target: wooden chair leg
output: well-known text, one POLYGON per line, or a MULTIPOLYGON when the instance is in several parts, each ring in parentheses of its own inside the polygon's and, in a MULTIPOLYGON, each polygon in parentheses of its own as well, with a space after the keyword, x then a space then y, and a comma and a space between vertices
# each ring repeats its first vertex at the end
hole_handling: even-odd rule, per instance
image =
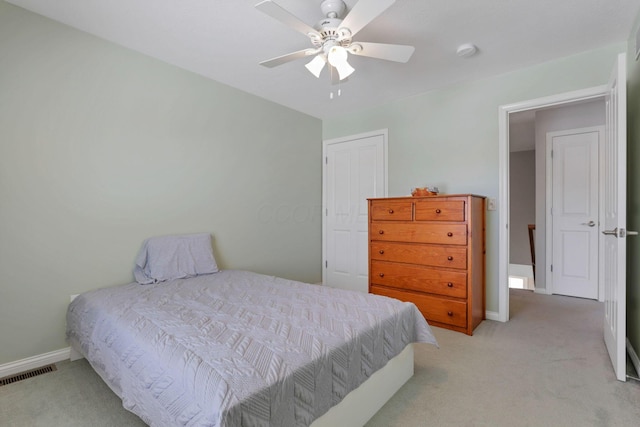
POLYGON ((528 230, 530 246, 532 264, 533 270, 533 275, 535 281, 535 245, 534 238, 535 224, 529 224, 528 226, 528 230))

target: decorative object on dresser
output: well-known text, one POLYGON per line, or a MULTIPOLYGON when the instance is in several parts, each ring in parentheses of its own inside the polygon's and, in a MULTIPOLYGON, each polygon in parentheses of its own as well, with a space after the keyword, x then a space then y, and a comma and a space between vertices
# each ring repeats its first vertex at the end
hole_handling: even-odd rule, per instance
POLYGON ((485 319, 485 197, 465 194, 418 197, 404 197, 369 199, 369 292, 415 303, 430 324, 472 335, 473 329, 485 319))
POLYGON ((433 196, 438 195, 439 191, 438 187, 432 186, 434 187, 430 187, 429 186, 425 187, 420 187, 412 188, 411 193, 411 195, 415 197, 426 196, 433 196))

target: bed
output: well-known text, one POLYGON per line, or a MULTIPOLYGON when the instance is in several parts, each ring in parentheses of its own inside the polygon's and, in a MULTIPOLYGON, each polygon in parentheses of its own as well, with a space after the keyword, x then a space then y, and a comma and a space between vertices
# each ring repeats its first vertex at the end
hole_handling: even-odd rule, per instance
MULTIPOLYGON (((413 373, 412 343, 437 343, 427 323, 414 305, 385 297, 308 284, 245 271, 218 270, 212 273, 195 273, 143 285, 139 282, 91 291, 80 295, 70 304, 67 315, 67 339, 72 348, 87 359, 97 373, 122 400, 125 407, 151 426, 317 426, 335 414, 335 408, 348 401, 389 367, 397 363, 412 370, 401 382, 413 373)), ((365 395, 362 406, 370 406, 371 400, 365 395)), ((363 424, 367 419, 354 421, 363 424)), ((387 381, 383 376, 378 383, 387 381)))

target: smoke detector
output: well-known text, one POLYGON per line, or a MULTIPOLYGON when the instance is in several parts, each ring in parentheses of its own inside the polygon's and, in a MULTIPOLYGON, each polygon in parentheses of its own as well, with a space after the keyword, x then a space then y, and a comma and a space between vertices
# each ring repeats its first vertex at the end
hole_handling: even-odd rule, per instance
POLYGON ((456 52, 458 56, 464 58, 468 58, 476 54, 478 49, 475 45, 470 43, 459 45, 456 52))

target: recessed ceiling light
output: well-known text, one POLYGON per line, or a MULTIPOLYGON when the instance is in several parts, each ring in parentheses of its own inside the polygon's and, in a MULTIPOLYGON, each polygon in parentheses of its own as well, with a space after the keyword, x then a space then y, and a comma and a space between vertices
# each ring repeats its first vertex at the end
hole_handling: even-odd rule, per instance
POLYGON ((459 45, 456 52, 459 57, 466 58, 470 57, 476 54, 478 49, 475 45, 470 43, 459 45))

